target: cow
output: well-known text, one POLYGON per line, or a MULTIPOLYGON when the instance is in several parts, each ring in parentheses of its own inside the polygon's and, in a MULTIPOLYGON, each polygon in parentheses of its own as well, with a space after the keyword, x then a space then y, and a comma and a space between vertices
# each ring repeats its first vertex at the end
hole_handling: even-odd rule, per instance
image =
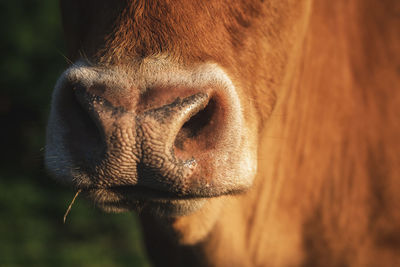
POLYGON ((292 0, 184 1, 154 0, 88 1, 64 0, 60 4, 70 66, 60 77, 54 90, 47 132, 46 167, 56 179, 72 186, 107 212, 138 211, 148 253, 155 266, 400 266, 400 15, 400 2, 395 0, 342 0, 332 1, 292 0))

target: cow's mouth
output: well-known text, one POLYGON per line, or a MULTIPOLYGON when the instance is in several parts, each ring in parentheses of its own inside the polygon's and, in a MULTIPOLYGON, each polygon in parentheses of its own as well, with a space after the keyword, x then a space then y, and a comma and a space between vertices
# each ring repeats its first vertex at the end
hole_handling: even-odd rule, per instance
POLYGON ((191 196, 180 196, 175 194, 141 186, 116 186, 105 188, 88 188, 81 190, 85 195, 94 201, 95 205, 108 212, 136 211, 140 213, 148 213, 163 217, 171 217, 187 215, 196 211, 201 208, 206 201, 206 198, 191 196))

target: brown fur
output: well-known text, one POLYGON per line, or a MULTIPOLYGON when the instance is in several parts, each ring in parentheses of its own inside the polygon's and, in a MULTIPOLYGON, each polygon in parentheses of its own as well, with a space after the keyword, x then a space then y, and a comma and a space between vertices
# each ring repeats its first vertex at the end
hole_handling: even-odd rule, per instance
POLYGON ((156 265, 185 266, 201 265, 226 266, 400 266, 400 70, 400 4, 397 0, 374 1, 370 0, 336 1, 270 1, 264 3, 253 1, 117 1, 97 1, 80 4, 67 1, 63 2, 64 22, 70 53, 73 61, 83 55, 96 64, 109 65, 126 65, 130 58, 141 58, 160 53, 168 54, 182 64, 213 61, 223 66, 236 84, 246 112, 246 118, 254 127, 254 134, 259 134, 259 170, 253 186, 246 194, 210 199, 205 207, 192 215, 167 220, 163 220, 144 214, 142 218, 149 254, 156 265))

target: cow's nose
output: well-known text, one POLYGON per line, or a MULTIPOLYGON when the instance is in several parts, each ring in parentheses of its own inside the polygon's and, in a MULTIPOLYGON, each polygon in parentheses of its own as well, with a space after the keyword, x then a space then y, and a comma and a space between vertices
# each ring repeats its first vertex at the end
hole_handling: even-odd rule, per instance
MULTIPOLYGON (((76 97, 81 106, 95 126, 97 138, 101 140, 103 154, 98 157, 107 160, 107 166, 118 168, 118 172, 125 170, 129 172, 130 179, 135 176, 138 180, 134 183, 154 186, 158 180, 160 186, 164 187, 165 181, 177 182, 181 183, 185 179, 191 176, 197 166, 196 157, 212 145, 213 134, 211 134, 217 110, 215 100, 211 98, 209 93, 199 92, 193 94, 193 90, 180 93, 176 89, 173 94, 175 99, 166 104, 159 101, 146 101, 152 103, 144 105, 140 102, 146 102, 139 96, 133 108, 131 101, 129 106, 115 104, 124 102, 107 99, 104 94, 96 94, 96 90, 90 90, 83 88, 76 88, 75 93, 76 97), (129 165, 125 168, 120 164, 129 165)), ((159 90, 158 99, 168 99, 159 94, 169 93, 164 90, 159 90)))
POLYGON ((250 127, 257 126, 257 121, 252 120, 255 111, 245 114, 235 87, 227 74, 216 64, 203 64, 186 69, 173 65, 168 61, 147 59, 138 66, 88 66, 79 63, 65 71, 59 80, 54 91, 47 135, 46 164, 49 171, 64 181, 86 190, 99 190, 95 197, 102 197, 106 191, 115 196, 123 191, 134 198, 130 199, 112 198, 119 199, 126 204, 139 198, 163 197, 165 192, 171 198, 182 197, 188 198, 211 197, 240 192, 250 186, 256 170, 256 133, 250 132, 250 127), (245 115, 250 120, 245 123, 245 115))

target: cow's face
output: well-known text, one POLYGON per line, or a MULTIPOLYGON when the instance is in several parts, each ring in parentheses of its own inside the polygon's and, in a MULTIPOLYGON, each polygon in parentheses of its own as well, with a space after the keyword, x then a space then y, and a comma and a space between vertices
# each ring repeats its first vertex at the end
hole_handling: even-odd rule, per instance
POLYGON ((46 159, 47 168, 57 179, 70 183, 87 193, 100 207, 110 211, 141 209, 171 216, 188 214, 198 209, 211 197, 243 192, 251 186, 257 170, 258 135, 260 127, 267 118, 272 109, 290 63, 291 52, 301 38, 308 11, 308 1, 227 1, 202 1, 62 1, 63 20, 70 57, 74 63, 60 78, 54 91, 47 138, 46 159))

